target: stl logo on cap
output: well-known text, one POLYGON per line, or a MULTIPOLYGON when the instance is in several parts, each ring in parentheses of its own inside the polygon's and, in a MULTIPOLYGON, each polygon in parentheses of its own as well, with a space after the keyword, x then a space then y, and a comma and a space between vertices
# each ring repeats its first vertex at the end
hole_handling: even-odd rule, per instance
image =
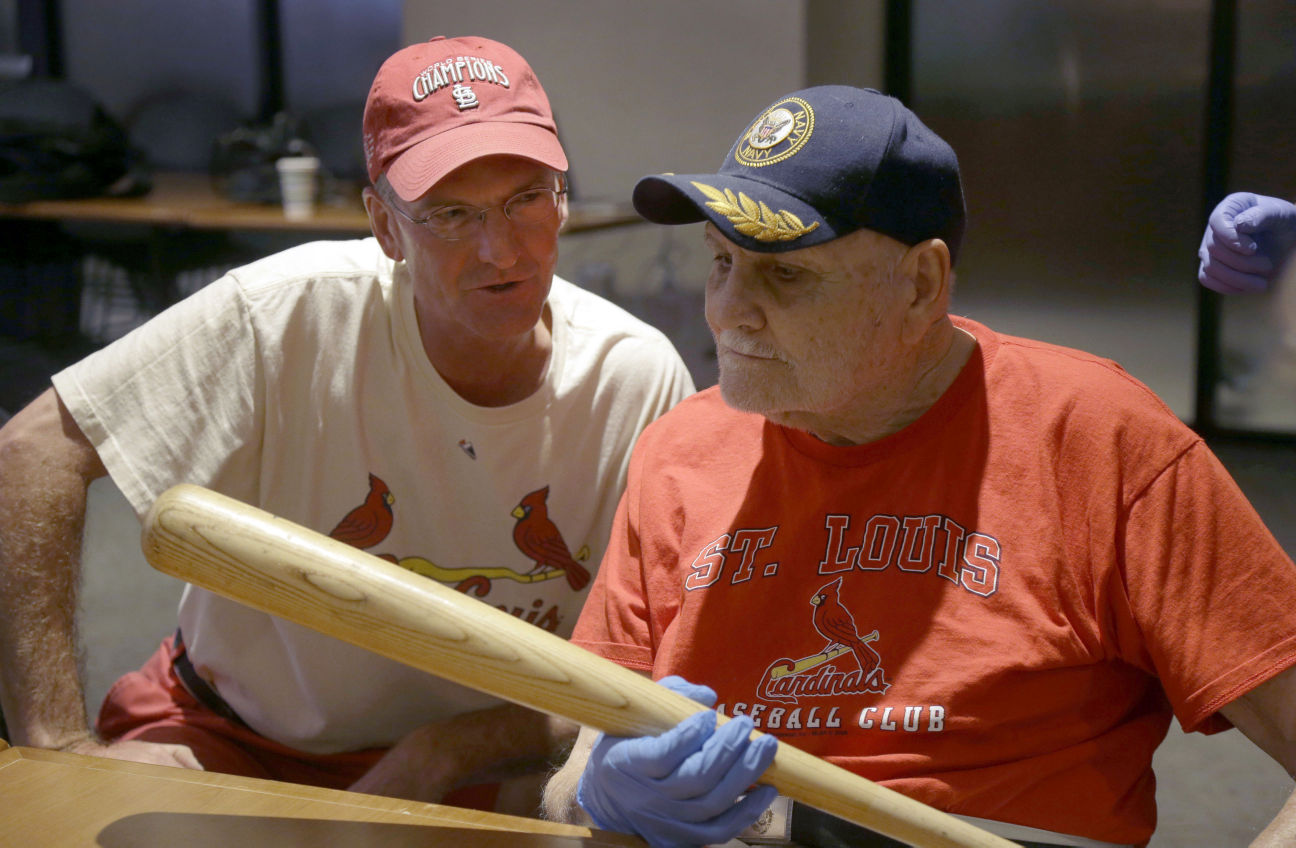
POLYGON ((813 134, 815 116, 811 105, 800 98, 789 97, 771 107, 761 115, 735 147, 734 154, 736 162, 749 167, 762 167, 783 161, 796 154, 813 134))
POLYGON ((479 105, 479 101, 475 92, 470 86, 462 84, 457 84, 451 92, 460 110, 475 108, 479 105))

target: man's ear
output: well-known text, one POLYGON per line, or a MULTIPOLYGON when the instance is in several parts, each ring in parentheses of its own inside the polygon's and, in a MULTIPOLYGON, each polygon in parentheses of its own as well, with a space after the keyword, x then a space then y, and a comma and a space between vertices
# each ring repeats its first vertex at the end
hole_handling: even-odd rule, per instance
POLYGON ((911 300, 908 304, 904 328, 906 340, 915 342, 922 338, 934 323, 945 318, 948 313, 952 275, 950 254, 946 243, 939 239, 930 239, 911 246, 901 260, 899 269, 912 283, 911 300))
POLYGON ((378 192, 371 186, 366 186, 362 192, 362 199, 370 221, 371 230, 386 255, 394 261, 400 261, 404 258, 397 235, 395 215, 378 192))

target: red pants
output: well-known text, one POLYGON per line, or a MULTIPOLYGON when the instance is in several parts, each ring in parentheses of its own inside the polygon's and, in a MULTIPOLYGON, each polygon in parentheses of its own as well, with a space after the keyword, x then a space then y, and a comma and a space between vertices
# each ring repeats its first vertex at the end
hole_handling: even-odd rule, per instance
MULTIPOLYGON (((105 740, 130 739, 186 745, 207 771, 345 790, 375 764, 387 750, 383 748, 319 755, 299 751, 264 737, 241 724, 222 717, 198 702, 181 683, 173 668, 173 661, 184 649, 174 647, 174 637, 169 635, 140 670, 126 674, 115 683, 103 701, 96 729, 105 740)), ((448 794, 443 804, 487 810, 493 809, 497 785, 467 787, 448 794)))

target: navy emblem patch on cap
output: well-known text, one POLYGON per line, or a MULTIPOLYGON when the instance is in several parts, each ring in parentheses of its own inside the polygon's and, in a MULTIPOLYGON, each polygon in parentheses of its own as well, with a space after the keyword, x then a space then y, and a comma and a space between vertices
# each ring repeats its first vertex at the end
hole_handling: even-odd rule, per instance
POLYGON ((805 100, 795 97, 788 97, 772 106, 761 115, 735 147, 734 158, 738 163, 751 167, 761 167, 782 161, 796 154, 810 137, 814 128, 814 110, 805 100))

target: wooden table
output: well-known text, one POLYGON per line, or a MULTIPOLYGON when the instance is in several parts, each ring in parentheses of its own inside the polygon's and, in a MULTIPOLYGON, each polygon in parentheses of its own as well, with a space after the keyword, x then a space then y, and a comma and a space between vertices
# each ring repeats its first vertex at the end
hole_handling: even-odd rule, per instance
MULTIPOLYGON (((369 220, 356 190, 353 202, 341 204, 319 204, 310 218, 289 220, 278 205, 237 202, 217 192, 209 176, 199 173, 160 172, 153 175, 153 189, 143 196, 131 198, 96 198, 38 201, 19 204, 0 204, 0 217, 39 220, 139 224, 171 229, 298 232, 355 236, 369 235, 369 220)), ((628 204, 617 204, 572 202, 565 233, 577 233, 644 222, 628 204)))
POLYGON ((153 848, 410 848, 432 846, 462 848, 642 848, 643 843, 633 837, 537 820, 284 783, 104 759, 19 747, 0 751, 0 845, 27 848, 153 848))
POLYGON ((217 192, 209 176, 199 173, 162 173, 153 174, 153 187, 146 195, 126 198, 102 197, 60 200, 41 200, 18 204, 0 204, 0 216, 33 220, 96 222, 120 224, 139 224, 177 229, 228 230, 273 230, 327 232, 348 235, 369 233, 368 220, 357 194, 355 203, 344 205, 318 205, 312 217, 301 220, 289 220, 278 205, 237 202, 217 192))

